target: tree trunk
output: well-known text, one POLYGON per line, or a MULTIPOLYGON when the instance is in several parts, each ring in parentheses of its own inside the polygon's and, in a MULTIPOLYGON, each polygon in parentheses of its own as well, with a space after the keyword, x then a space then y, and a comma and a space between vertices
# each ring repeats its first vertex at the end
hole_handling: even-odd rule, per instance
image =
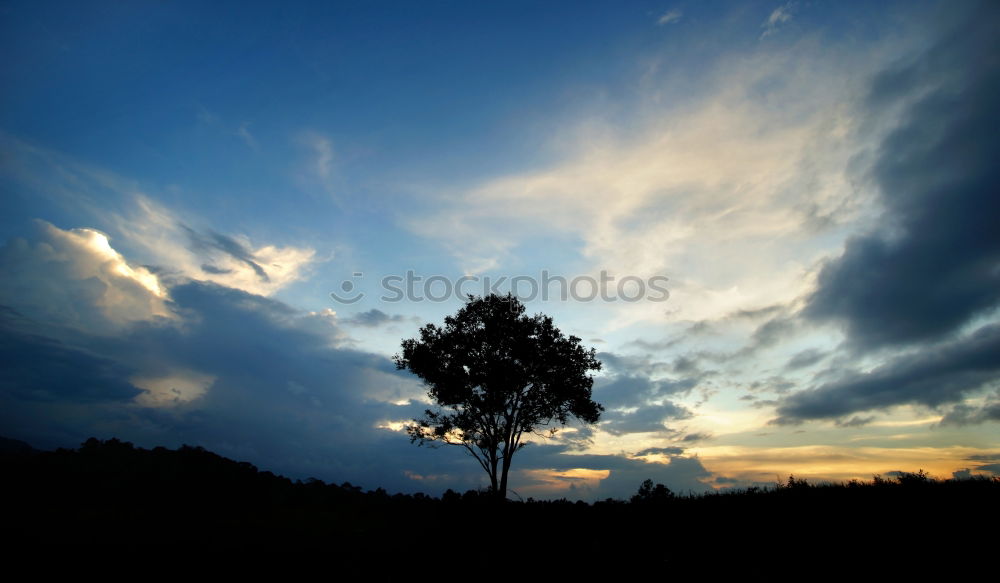
POLYGON ((491 486, 491 490, 495 496, 498 494, 497 464, 497 459, 491 460, 490 474, 491 486))
POLYGON ((506 496, 508 479, 508 475, 510 464, 509 456, 504 458, 502 466, 502 472, 500 482, 500 488, 497 494, 498 499, 502 501, 506 500, 506 496))

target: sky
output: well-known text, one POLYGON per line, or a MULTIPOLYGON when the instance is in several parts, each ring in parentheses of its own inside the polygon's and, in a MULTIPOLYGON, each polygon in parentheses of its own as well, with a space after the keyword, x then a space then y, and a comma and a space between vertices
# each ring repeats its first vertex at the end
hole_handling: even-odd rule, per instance
POLYGON ((551 439, 538 438, 514 457, 510 485, 518 497, 627 498, 647 477, 683 493, 773 483, 788 476, 833 482, 922 469, 939 478, 1000 474, 1000 163, 1000 6, 990 2, 800 2, 1 2, 0 14, 0 434, 41 448, 76 447, 89 437, 126 439, 142 447, 196 445, 283 475, 435 495, 487 485, 488 477, 461 448, 413 446, 402 427, 430 405, 420 379, 392 364, 401 342, 463 307, 463 294, 512 293, 598 354, 603 367, 594 377, 593 398, 606 409, 597 425, 572 423, 551 439))

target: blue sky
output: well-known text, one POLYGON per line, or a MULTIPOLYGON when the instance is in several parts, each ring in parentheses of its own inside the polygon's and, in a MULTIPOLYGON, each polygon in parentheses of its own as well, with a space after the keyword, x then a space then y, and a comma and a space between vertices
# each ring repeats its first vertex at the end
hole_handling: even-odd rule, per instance
POLYGON ((517 454, 513 488, 538 496, 626 496, 647 476, 684 491, 766 482, 781 474, 836 480, 900 470, 991 472, 998 457, 998 236, 994 233, 997 69, 997 10, 987 3, 796 2, 350 3, 4 3, 0 8, 0 226, 5 373, 0 382, 2 434, 42 447, 73 446, 90 436, 126 438, 145 446, 195 444, 290 475, 431 493, 480 485, 486 477, 461 451, 417 449, 398 428, 426 407, 418 380, 391 366, 400 341, 458 309, 461 300, 383 302, 382 277, 413 273, 425 278, 599 277, 666 278, 667 301, 528 300, 529 310, 551 314, 560 328, 598 350, 605 365, 593 393, 609 409, 597 427, 577 427, 517 454), (354 304, 335 301, 345 281, 364 296, 354 304))

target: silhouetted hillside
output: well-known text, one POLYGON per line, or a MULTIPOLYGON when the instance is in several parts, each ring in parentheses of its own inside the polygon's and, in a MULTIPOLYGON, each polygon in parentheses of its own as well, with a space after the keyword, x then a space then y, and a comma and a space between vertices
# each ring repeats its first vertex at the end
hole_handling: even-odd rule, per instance
MULTIPOLYGON (((838 485, 815 485, 793 478, 773 488, 757 488, 691 496, 677 496, 661 485, 642 484, 630 501, 610 499, 592 504, 564 500, 497 503, 484 493, 470 491, 463 494, 449 491, 439 498, 422 495, 390 495, 381 489, 365 492, 347 483, 337 486, 316 480, 293 481, 196 447, 142 449, 116 439, 101 441, 91 438, 77 450, 44 451, 3 446, 5 524, 24 546, 80 546, 112 544, 119 548, 229 548, 272 547, 316 549, 342 556, 418 557, 443 544, 482 544, 489 549, 500 540, 518 544, 515 559, 573 554, 590 561, 667 565, 724 556, 729 560, 770 561, 781 552, 781 564, 828 559, 883 561, 892 548, 944 558, 985 550, 988 541, 962 525, 995 515, 1000 487, 998 478, 936 481, 921 472, 885 479, 838 485)), ((478 554, 453 559, 476 562, 478 554)))

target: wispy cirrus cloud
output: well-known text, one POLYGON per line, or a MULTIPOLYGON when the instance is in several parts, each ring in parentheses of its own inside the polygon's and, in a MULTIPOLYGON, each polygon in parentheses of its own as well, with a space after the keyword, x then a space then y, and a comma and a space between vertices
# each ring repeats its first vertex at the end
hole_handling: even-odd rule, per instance
MULTIPOLYGON (((822 54, 806 43, 798 52, 760 52, 715 63, 703 94, 641 109, 627 133, 597 119, 583 120, 559 141, 566 148, 559 160, 539 169, 512 172, 430 200, 428 211, 400 218, 412 231, 443 244, 466 270, 502 268, 529 255, 539 233, 575 243, 576 255, 592 270, 613 266, 617 273, 648 277, 658 273, 670 276, 670 318, 693 320, 716 318, 736 310, 792 301, 810 291, 812 266, 819 257, 834 252, 867 200, 852 181, 849 161, 859 150, 854 96, 860 89, 831 79, 841 79, 845 68, 865 65, 845 55, 822 54)), ((645 304, 628 308, 653 310, 641 317, 663 319, 662 307, 645 304)), ((618 318, 623 326, 632 320, 618 318)))
POLYGON ((239 137, 253 150, 259 150, 259 145, 257 140, 253 134, 249 130, 250 122, 244 122, 240 124, 235 133, 239 137))
POLYGON ((677 8, 672 8, 661 15, 657 20, 657 25, 662 26, 679 22, 683 16, 683 11, 677 8))
POLYGON ((305 150, 305 156, 296 179, 307 190, 317 189, 334 200, 339 200, 341 195, 340 182, 336 165, 336 152, 331 138, 321 132, 313 130, 299 132, 294 141, 305 150))
POLYGON ((762 31, 759 39, 763 39, 776 33, 785 24, 792 20, 797 6, 797 2, 787 2, 773 10, 761 25, 762 31))

